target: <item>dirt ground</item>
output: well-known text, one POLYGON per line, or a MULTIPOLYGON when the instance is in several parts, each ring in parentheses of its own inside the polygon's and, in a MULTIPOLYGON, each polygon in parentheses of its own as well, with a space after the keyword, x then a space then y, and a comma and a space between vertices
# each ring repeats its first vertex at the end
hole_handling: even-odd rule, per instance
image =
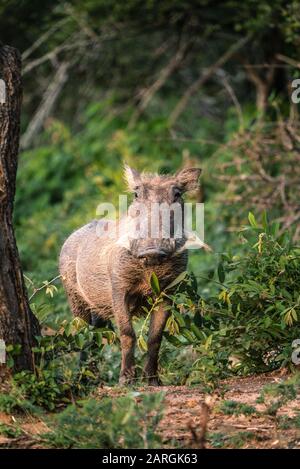
MULTIPOLYGON (((159 429, 165 448, 177 446, 189 448, 274 448, 300 448, 300 428, 278 428, 278 417, 284 417, 290 418, 300 415, 300 394, 296 399, 281 407, 277 414, 277 418, 264 414, 268 405, 255 403, 263 387, 269 384, 282 382, 286 377, 277 372, 277 373, 223 381, 220 387, 212 394, 206 394, 199 392, 199 387, 175 386, 162 386, 158 388, 139 388, 139 391, 156 392, 161 391, 165 393, 165 411, 159 429), (233 401, 254 407, 258 413, 247 415, 225 415, 220 409, 220 404, 224 401, 233 401)), ((122 395, 116 388, 104 388, 99 390, 99 395, 122 395)))
MULTIPOLYGON (((139 387, 138 392, 165 392, 165 412, 159 428, 164 448, 184 447, 192 448, 300 448, 300 425, 283 425, 278 422, 300 416, 300 395, 280 408, 276 417, 266 414, 267 404, 256 402, 264 386, 271 383, 281 383, 285 377, 277 373, 224 381, 218 389, 211 394, 200 393, 199 387, 175 386, 149 387, 139 387), (251 407, 251 411, 239 414, 227 414, 221 406, 227 401, 243 404, 251 407)), ((26 416, 21 423, 21 427, 24 432, 19 438, 8 438, 0 435, 0 447, 28 447, 37 448, 42 446, 38 441, 38 435, 46 430, 43 422, 36 420, 31 416, 26 416)), ((126 393, 124 389, 108 387, 102 387, 97 390, 95 398, 101 398, 105 396, 116 397, 126 393)), ((15 417, 0 413, 0 423, 10 424, 15 417)))

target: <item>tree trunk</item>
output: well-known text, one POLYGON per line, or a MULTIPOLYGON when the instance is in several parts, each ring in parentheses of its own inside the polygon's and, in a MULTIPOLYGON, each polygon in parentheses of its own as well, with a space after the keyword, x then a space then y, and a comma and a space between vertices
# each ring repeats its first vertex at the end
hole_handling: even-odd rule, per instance
POLYGON ((8 46, 0 45, 0 77, 2 85, 2 98, 0 102, 0 339, 4 340, 6 344, 21 345, 21 353, 15 357, 15 370, 34 368, 31 348, 34 342, 34 335, 39 334, 39 325, 37 320, 30 309, 12 224, 13 201, 14 201, 20 125, 21 87, 21 60, 17 50, 8 46))

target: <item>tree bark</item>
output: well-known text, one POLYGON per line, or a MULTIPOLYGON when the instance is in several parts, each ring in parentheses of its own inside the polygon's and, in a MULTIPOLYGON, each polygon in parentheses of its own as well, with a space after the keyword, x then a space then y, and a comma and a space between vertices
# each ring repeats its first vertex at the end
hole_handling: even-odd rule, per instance
POLYGON ((21 353, 15 357, 14 364, 15 370, 26 369, 33 369, 34 364, 31 349, 34 342, 34 336, 40 333, 38 322, 30 309, 18 252, 12 223, 13 205, 14 200, 19 142, 20 124, 20 114, 22 90, 21 85, 21 61, 18 51, 12 47, 0 45, 0 78, 5 85, 5 97, 0 105, 0 339, 4 340, 6 344, 21 345, 21 353))

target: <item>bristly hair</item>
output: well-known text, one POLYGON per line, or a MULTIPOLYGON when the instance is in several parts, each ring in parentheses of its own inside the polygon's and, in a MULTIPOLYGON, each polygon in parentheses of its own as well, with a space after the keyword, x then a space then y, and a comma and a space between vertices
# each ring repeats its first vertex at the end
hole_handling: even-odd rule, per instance
POLYGON ((174 180, 175 181, 174 175, 163 174, 144 172, 140 173, 134 169, 130 168, 125 162, 124 167, 124 178, 127 184, 128 191, 132 191, 140 184, 146 183, 150 183, 154 185, 159 184, 166 182, 170 182, 174 180))
POLYGON ((177 183, 181 186, 184 191, 192 191, 196 190, 199 186, 198 180, 201 173, 201 168, 184 168, 178 172, 174 175, 170 174, 166 174, 150 173, 146 172, 140 173, 134 169, 130 168, 125 162, 124 167, 124 175, 127 185, 129 191, 134 191, 138 186, 142 184, 161 185, 177 183))

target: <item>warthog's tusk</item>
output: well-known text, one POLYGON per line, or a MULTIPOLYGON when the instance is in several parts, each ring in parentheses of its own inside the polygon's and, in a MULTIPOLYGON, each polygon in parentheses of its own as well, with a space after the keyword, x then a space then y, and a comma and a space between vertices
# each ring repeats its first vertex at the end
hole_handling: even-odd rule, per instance
POLYGON ((202 241, 195 233, 187 231, 184 232, 186 240, 185 244, 176 252, 181 252, 188 249, 194 248, 194 249, 198 248, 199 249, 203 248, 205 250, 209 252, 213 251, 211 247, 207 244, 202 241))
MULTIPOLYGON (((202 248, 206 251, 211 252, 213 251, 211 247, 207 244, 202 241, 195 233, 191 232, 185 231, 185 236, 186 240, 184 245, 180 248, 177 250, 176 254, 178 254, 188 249, 202 249, 202 248)), ((116 243, 117 245, 125 248, 130 251, 130 240, 128 234, 124 234, 126 235, 121 236, 116 243)))

